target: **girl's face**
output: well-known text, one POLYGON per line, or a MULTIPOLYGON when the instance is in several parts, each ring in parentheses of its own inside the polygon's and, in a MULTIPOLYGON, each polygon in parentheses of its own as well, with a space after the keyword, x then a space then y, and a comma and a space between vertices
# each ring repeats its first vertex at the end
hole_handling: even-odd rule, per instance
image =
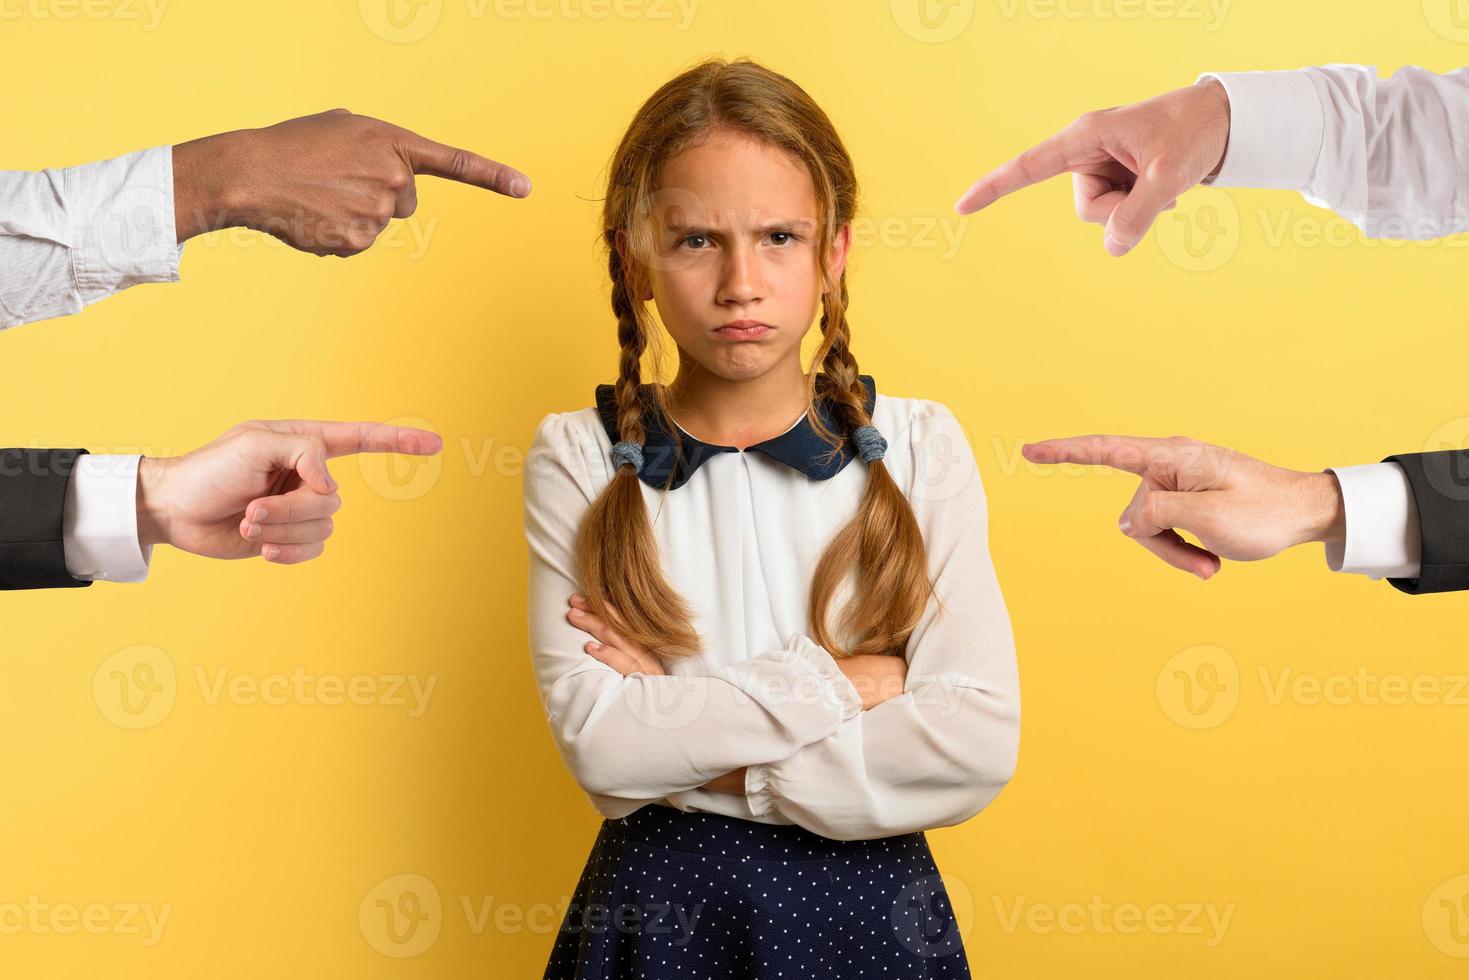
MULTIPOLYGON (((784 151, 742 133, 718 128, 702 141, 665 162, 650 219, 653 250, 644 300, 654 300, 662 321, 685 357, 727 381, 749 380, 793 363, 799 374, 801 341, 817 315, 824 285, 818 263, 818 240, 821 221, 813 183, 805 167, 784 151)), ((835 280, 841 276, 850 242, 850 226, 842 227, 825 260, 835 280)))

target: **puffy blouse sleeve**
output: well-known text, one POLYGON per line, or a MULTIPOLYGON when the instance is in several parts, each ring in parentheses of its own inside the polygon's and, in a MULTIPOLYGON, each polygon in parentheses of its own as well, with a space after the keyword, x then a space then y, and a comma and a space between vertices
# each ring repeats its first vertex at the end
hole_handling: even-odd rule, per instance
POLYGON ((584 514, 613 474, 608 451, 573 412, 546 416, 535 433, 523 485, 524 523, 529 555, 529 637, 534 672, 552 736, 571 773, 601 813, 615 818, 674 793, 695 788, 754 759, 780 759, 836 731, 843 722, 861 713, 861 697, 827 652, 803 636, 794 636, 786 646, 700 676, 634 674, 626 677, 584 652, 590 635, 567 622, 568 598, 580 589, 574 558, 574 541, 584 514))
POLYGON ((756 817, 774 811, 818 834, 837 839, 876 838, 961 823, 989 804, 1013 775, 1018 751, 1019 718, 1017 665, 1011 628, 987 546, 986 500, 972 450, 956 418, 940 404, 923 401, 928 413, 918 413, 904 439, 894 439, 888 457, 905 452, 907 492, 926 543, 930 574, 937 591, 906 645, 908 668, 904 692, 843 723, 835 732, 807 745, 782 760, 747 767, 746 799, 756 817))

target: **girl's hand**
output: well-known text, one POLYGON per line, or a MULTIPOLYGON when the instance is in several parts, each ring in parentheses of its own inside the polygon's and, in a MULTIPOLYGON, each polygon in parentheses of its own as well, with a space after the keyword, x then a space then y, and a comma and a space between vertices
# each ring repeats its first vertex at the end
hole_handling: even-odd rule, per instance
POLYGON ((888 699, 904 692, 908 664, 905 657, 897 655, 877 654, 863 654, 835 660, 838 666, 851 682, 861 697, 864 710, 868 710, 888 699))
POLYGON ((746 767, 742 767, 718 777, 703 785, 703 789, 741 796, 745 795, 746 767))
POLYGON ((569 599, 570 608, 566 617, 570 623, 595 637, 583 647, 588 654, 616 670, 625 677, 635 673, 654 675, 663 675, 667 673, 657 656, 628 641, 593 614, 586 597, 580 594, 573 594, 569 599))

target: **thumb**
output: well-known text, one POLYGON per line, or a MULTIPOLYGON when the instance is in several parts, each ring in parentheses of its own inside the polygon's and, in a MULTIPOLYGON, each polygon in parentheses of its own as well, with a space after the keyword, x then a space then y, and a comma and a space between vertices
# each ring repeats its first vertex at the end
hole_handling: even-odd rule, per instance
POLYGON ((1113 211, 1106 225, 1105 248, 1115 258, 1127 254, 1143 239, 1157 217, 1178 194, 1170 182, 1165 182, 1155 177, 1144 176, 1139 178, 1131 190, 1113 211))
POLYGON ((1119 527, 1126 536, 1137 538, 1150 538, 1166 530, 1177 528, 1194 532, 1197 520, 1205 504, 1201 493, 1189 491, 1165 491, 1153 490, 1143 484, 1119 519, 1119 527))
POLYGON ((274 432, 266 430, 255 430, 261 443, 266 463, 276 470, 294 471, 306 486, 318 494, 327 495, 337 492, 337 484, 328 471, 326 461, 327 456, 325 443, 317 436, 274 432))
POLYGON ((306 486, 323 495, 335 494, 339 486, 328 470, 326 447, 317 439, 316 444, 307 452, 301 456, 296 465, 296 471, 306 486))

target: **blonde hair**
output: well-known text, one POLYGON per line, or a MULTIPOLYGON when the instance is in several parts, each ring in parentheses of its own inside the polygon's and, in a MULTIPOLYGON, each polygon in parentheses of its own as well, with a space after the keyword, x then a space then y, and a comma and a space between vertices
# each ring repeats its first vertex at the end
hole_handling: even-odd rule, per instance
MULTIPOLYGON (((810 96, 793 81, 754 62, 709 60, 669 80, 639 109, 612 158, 602 223, 621 353, 615 396, 619 440, 642 444, 645 437, 641 371, 642 355, 659 340, 641 296, 651 253, 645 218, 664 163, 716 127, 741 132, 787 152, 808 168, 823 220, 816 257, 824 279, 821 338, 808 379, 807 416, 835 459, 854 430, 871 422, 846 319, 848 296, 845 273, 834 281, 825 260, 840 229, 853 220, 858 195, 854 166, 832 122, 810 96), (817 411, 818 399, 827 399, 844 432, 832 433, 817 411), (619 249, 618 232, 631 244, 629 261, 619 249)), ((813 639, 835 656, 901 653, 933 592, 922 536, 910 504, 881 460, 867 463, 867 480, 857 514, 829 543, 813 574, 808 613, 813 639), (852 638, 850 647, 840 642, 827 623, 835 593, 847 574, 856 569, 856 592, 841 612, 841 633, 852 638)), ((583 589, 594 612, 632 642, 664 658, 688 656, 701 649, 687 601, 667 583, 635 468, 619 465, 610 483, 588 511, 577 535, 576 558, 583 589)), ((671 434, 664 386, 652 383, 653 409, 671 434)))

